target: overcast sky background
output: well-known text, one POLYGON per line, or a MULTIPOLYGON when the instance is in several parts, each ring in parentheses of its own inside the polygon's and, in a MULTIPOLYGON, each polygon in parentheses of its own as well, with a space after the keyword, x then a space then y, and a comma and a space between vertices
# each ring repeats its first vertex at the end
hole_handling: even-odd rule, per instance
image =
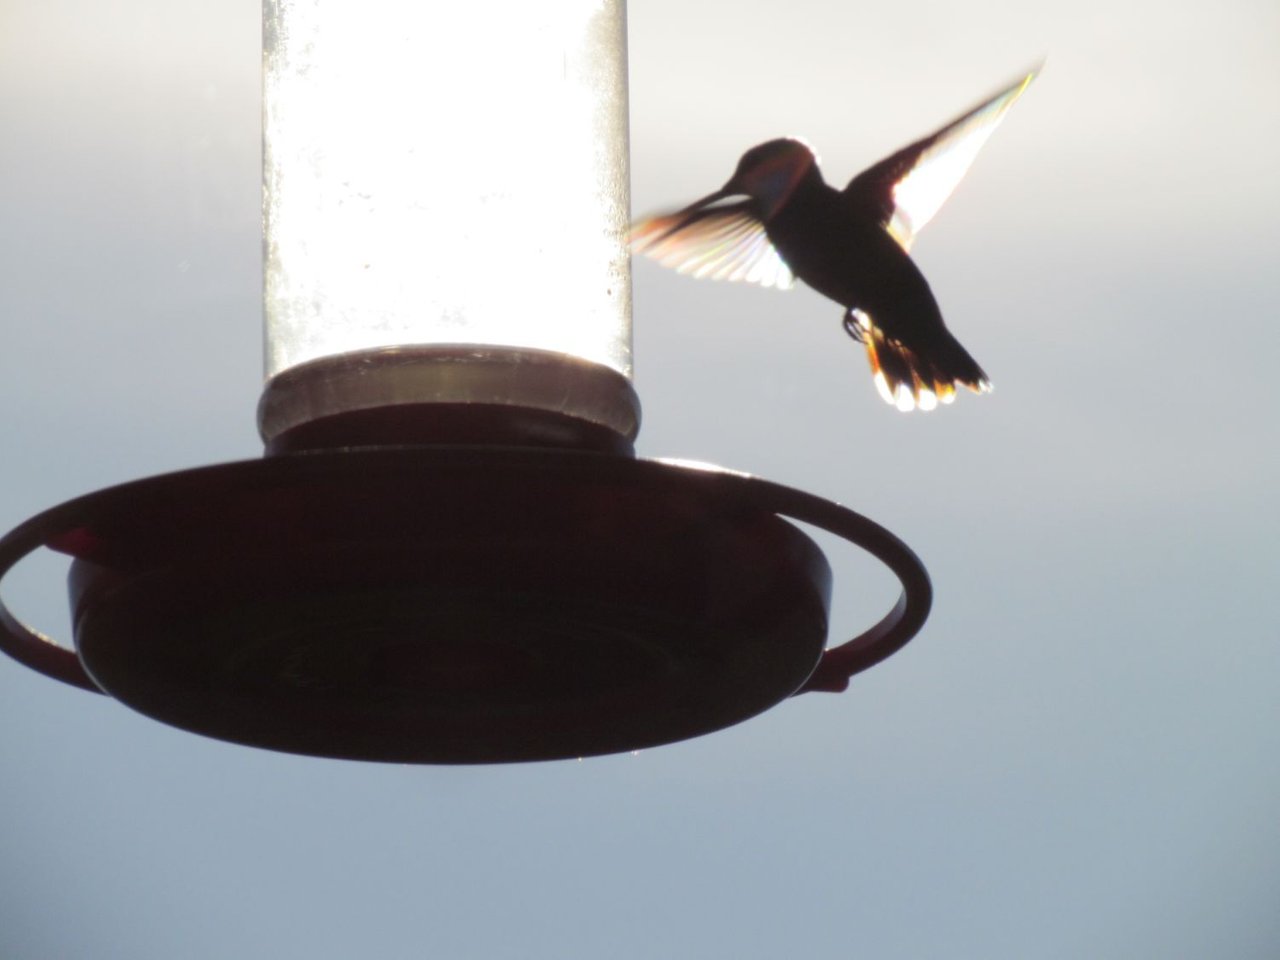
MULTIPOLYGON (((1271 958, 1280 955, 1280 526, 1275 389, 1280 291, 1280 8, 1273 1, 837 4, 826 0, 641 0, 630 10, 633 206, 638 214, 683 203, 721 184, 745 148, 778 135, 804 134, 835 183, 952 117, 1044 56, 1048 63, 915 248, 951 327, 995 380, 995 393, 928 414, 901 415, 877 399, 861 352, 839 332, 840 309, 805 289, 785 293, 688 280, 647 262, 635 264, 636 382, 645 410, 640 453, 706 459, 838 499, 895 530, 925 559, 938 593, 931 620, 914 643, 837 696, 809 694, 728 731, 631 756, 497 768, 396 767, 285 756, 216 742, 164 727, 115 704, 0 661, 0 958, 473 957, 1271 958)), ((254 410, 260 386, 259 10, 257 2, 0 0, 0 529, 74 495, 158 472, 258 455, 254 410)), ((837 547, 833 641, 860 630, 894 599, 888 576, 837 547)), ((63 589, 50 562, 5 579, 5 596, 26 619, 67 636, 63 589)))

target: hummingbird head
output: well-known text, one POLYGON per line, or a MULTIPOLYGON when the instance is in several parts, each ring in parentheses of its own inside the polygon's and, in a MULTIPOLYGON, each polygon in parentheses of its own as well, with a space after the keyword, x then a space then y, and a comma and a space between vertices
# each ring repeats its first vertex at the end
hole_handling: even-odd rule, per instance
POLYGON ((743 155, 734 174, 722 190, 722 195, 743 194, 757 201, 762 207, 762 219, 767 220, 782 207, 796 188, 804 179, 817 173, 817 162, 813 151, 799 139, 784 138, 769 141, 752 148, 743 155))
POLYGON ((815 155, 807 145, 798 139, 785 138, 773 140, 752 148, 741 158, 733 176, 718 190, 694 202, 670 217, 676 226, 667 228, 669 233, 681 230, 714 212, 714 205, 732 196, 748 196, 754 203, 753 215, 766 222, 785 204, 799 185, 807 178, 816 178, 821 182, 815 155))

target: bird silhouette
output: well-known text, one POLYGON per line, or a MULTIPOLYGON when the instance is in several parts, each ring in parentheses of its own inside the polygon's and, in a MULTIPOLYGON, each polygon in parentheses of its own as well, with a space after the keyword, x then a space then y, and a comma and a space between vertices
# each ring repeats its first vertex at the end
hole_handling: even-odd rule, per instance
POLYGON ((957 384, 981 394, 992 389, 988 376, 947 329, 929 285, 909 255, 914 239, 951 193, 986 140, 1038 72, 1037 68, 932 134, 896 152, 854 177, 841 192, 824 182, 814 153, 801 139, 775 139, 746 151, 725 186, 679 211, 638 221, 631 231, 632 250, 695 277, 744 281, 786 290, 798 279, 844 307, 844 331, 864 346, 879 394, 900 410, 929 409, 954 400, 957 384))

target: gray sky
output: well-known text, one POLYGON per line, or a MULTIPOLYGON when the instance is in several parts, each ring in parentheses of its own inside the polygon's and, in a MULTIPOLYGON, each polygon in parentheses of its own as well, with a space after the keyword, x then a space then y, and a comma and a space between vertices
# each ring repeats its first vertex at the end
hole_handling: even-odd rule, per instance
MULTIPOLYGON (((807 695, 730 730, 663 749, 578 763, 467 769, 380 766, 274 755, 176 732, 109 702, 0 662, 0 955, 6 958, 439 957, 1274 957, 1280 947, 1280 625, 1275 397, 1280 201, 1280 9, 1273 3, 840 4, 646 0, 630 11, 633 202, 637 214, 683 203, 721 184, 745 148, 778 135, 804 134, 836 183, 963 110, 1043 56, 1048 63, 915 248, 951 327, 995 380, 996 392, 926 415, 900 415, 877 399, 862 356, 839 331, 840 310, 817 295, 692 281, 645 262, 635 265, 636 383, 645 408, 640 453, 715 461, 840 500, 894 529, 924 558, 938 591, 932 619, 911 646, 837 695, 807 695)), ((101 485, 259 453, 253 418, 260 382, 257 3, 134 0, 121 4, 8 0, 0 8, 0 427, 0 528, 101 485)), ((857 632, 893 598, 888 576, 837 546, 833 640, 857 632)), ((67 636, 63 592, 52 560, 5 579, 5 595, 22 616, 67 636)))

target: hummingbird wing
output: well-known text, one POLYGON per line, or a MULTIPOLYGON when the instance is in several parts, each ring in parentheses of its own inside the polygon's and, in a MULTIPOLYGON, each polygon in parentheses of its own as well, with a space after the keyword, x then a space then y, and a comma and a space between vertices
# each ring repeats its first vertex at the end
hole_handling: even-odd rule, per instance
POLYGON ((909 251, 918 233, 931 220, 965 174, 979 151, 1006 113, 1039 72, 1037 67, 1015 82, 932 134, 900 150, 859 174, 846 187, 843 194, 847 203, 860 212, 870 212, 904 249, 909 251))
POLYGON ((734 203, 659 216, 643 220, 634 225, 631 232, 632 249, 682 273, 704 278, 742 281, 786 290, 794 285, 794 275, 766 234, 764 222, 755 214, 751 200, 734 203))

